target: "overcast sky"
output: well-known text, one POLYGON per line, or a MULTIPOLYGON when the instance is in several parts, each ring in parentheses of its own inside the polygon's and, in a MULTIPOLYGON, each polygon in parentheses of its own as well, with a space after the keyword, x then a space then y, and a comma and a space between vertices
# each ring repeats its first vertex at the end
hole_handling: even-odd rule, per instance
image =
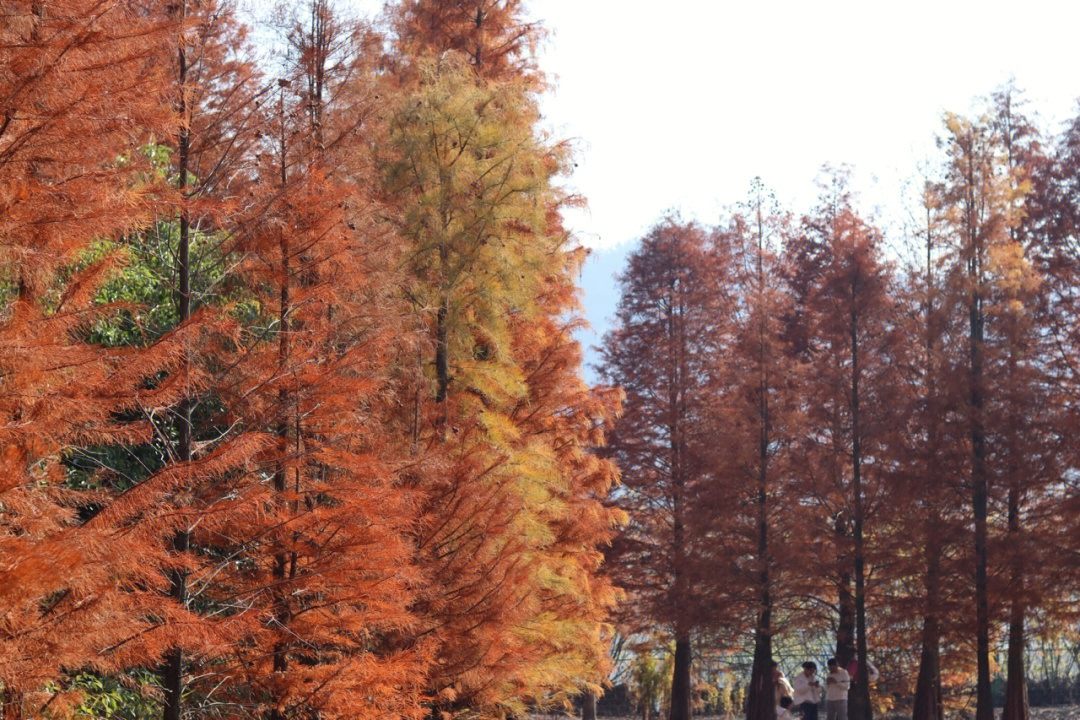
POLYGON ((856 184, 869 209, 879 205, 886 216, 899 201, 902 182, 917 175, 918 163, 931 154, 943 111, 968 111, 975 96, 987 94, 1013 77, 1038 112, 1053 123, 1071 115, 1080 91, 1080 2, 878 2, 871 0, 847 2, 560 0, 534 0, 531 10, 553 30, 542 65, 557 77, 556 91, 544 103, 550 123, 566 135, 580 139, 582 150, 574 184, 590 199, 590 213, 573 219, 583 243, 606 248, 640 235, 667 207, 707 220, 743 197, 752 178, 760 175, 784 203, 805 210, 816 197, 814 182, 822 163, 853 165, 856 184))

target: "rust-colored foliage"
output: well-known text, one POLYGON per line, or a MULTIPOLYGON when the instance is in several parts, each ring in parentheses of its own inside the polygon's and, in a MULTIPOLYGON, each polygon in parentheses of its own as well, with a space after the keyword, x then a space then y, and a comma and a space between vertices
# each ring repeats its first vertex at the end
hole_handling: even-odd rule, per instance
POLYGON ((539 23, 526 20, 525 0, 403 0, 398 7, 395 17, 398 38, 404 55, 428 56, 450 51, 463 54, 481 77, 495 81, 529 79, 540 84, 543 78, 535 66, 535 55, 538 43, 546 33, 539 23))
POLYGON ((731 309, 726 300, 724 256, 717 252, 704 228, 668 218, 646 235, 620 279, 622 292, 615 329, 604 338, 602 370, 606 381, 626 392, 625 413, 612 425, 610 455, 623 469, 623 484, 612 502, 630 518, 609 555, 617 582, 631 594, 622 623, 627 629, 652 630, 657 622, 675 642, 675 665, 672 692, 672 720, 687 720, 691 708, 691 634, 722 620, 715 612, 714 597, 706 588, 722 591, 723 580, 713 564, 709 530, 715 520, 712 512, 701 512, 715 474, 711 461, 713 431, 709 420, 715 387, 712 370, 724 344, 724 319, 731 309))
POLYGON ((371 227, 370 178, 361 164, 363 152, 353 132, 362 110, 325 53, 342 29, 324 3, 313 2, 310 24, 299 25, 292 36, 300 59, 290 80, 279 83, 267 122, 265 151, 259 169, 257 213, 236 248, 247 256, 240 273, 258 294, 259 318, 248 331, 229 397, 237 421, 273 439, 256 457, 257 470, 233 492, 241 497, 235 508, 204 529, 209 540, 221 535, 237 548, 238 562, 229 566, 211 595, 226 606, 247 608, 246 628, 233 649, 236 664, 226 671, 231 701, 241 707, 266 708, 271 719, 316 713, 323 717, 418 717, 428 648, 422 640, 408 646, 383 641, 417 625, 409 606, 421 577, 410 561, 420 495, 399 484, 402 441, 388 422, 393 397, 387 370, 392 328, 386 304, 371 298, 382 289, 372 286, 381 237, 365 234, 371 227))
MULTIPOLYGON (((805 501, 813 510, 804 514, 818 537, 831 539, 812 556, 819 565, 818 574, 833 583, 839 613, 835 656, 844 668, 854 661, 864 668, 868 660, 867 607, 875 601, 867 593, 867 579, 887 558, 881 546, 885 490, 891 469, 886 451, 899 421, 894 401, 899 380, 896 359, 901 337, 894 324, 891 269, 882 258, 882 237, 845 203, 827 206, 806 222, 805 234, 790 246, 801 258, 801 324, 806 336, 806 434, 801 440, 805 501)), ((857 673, 851 692, 851 716, 860 720, 871 717, 867 672, 857 673)))
MULTIPOLYGON (((0 34, 0 260, 3 271, 3 309, 0 321, 2 503, 0 612, 5 618, 0 665, 5 718, 37 713, 60 693, 42 694, 46 684, 58 678, 61 669, 88 665, 110 667, 112 657, 102 651, 122 643, 139 624, 139 618, 127 613, 131 595, 115 593, 118 568, 138 570, 138 551, 129 539, 79 525, 80 510, 88 512, 103 499, 65 491, 63 458, 74 446, 139 442, 148 435, 147 425, 120 427, 111 422, 114 415, 141 402, 140 380, 162 367, 169 347, 153 353, 102 350, 80 342, 84 332, 104 311, 90 307, 95 291, 123 259, 112 254, 82 270, 77 269, 96 240, 112 239, 148 218, 151 208, 140 173, 146 168, 137 146, 151 133, 168 133, 171 114, 160 104, 162 69, 157 63, 167 31, 128 4, 72 0, 52 3, 8 2, 0 34)), ((60 713, 67 703, 60 698, 53 704, 60 713)))

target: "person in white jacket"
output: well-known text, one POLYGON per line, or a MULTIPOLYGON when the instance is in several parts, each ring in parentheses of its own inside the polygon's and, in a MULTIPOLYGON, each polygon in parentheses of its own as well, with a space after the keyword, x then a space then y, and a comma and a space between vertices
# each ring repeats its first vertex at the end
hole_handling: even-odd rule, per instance
POLYGON ((793 696, 793 704, 801 712, 803 720, 818 720, 818 713, 822 690, 821 682, 817 676, 817 664, 808 660, 802 664, 802 672, 795 676, 792 682, 794 691, 793 696))
POLYGON ((835 658, 829 658, 828 663, 829 673, 826 678, 826 688, 825 692, 826 706, 826 720, 847 720, 848 693, 850 686, 850 676, 847 671, 839 666, 835 658))
POLYGON ((774 687, 774 697, 777 705, 782 697, 792 697, 794 692, 791 684, 781 669, 777 661, 771 661, 771 670, 774 687))

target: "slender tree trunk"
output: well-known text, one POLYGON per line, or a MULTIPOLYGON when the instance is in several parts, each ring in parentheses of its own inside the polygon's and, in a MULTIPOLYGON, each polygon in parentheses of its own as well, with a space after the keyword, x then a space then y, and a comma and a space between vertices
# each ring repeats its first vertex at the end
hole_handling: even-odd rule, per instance
MULTIPOLYGON (((177 266, 177 286, 173 296, 178 316, 178 323, 182 325, 190 319, 190 220, 185 206, 180 212, 177 266)), ((182 648, 176 647, 165 651, 162 681, 164 697, 163 708, 163 720, 180 720, 182 706, 184 660, 182 648)), ((186 96, 187 60, 182 39, 178 54, 179 113, 181 121, 178 143, 178 183, 181 194, 185 194, 189 169, 190 143, 190 127, 186 96)), ((177 440, 175 461, 184 465, 191 461, 191 401, 185 397, 176 407, 176 426, 177 440)), ((171 597, 181 606, 187 606, 187 573, 183 569, 171 572, 171 597)), ((187 553, 191 537, 186 530, 179 530, 172 541, 176 554, 187 553)), ((186 3, 181 3, 179 12, 182 20, 186 14, 186 3)))
POLYGON ((969 152, 968 193, 967 207, 968 221, 968 239, 971 244, 971 257, 968 262, 972 288, 969 303, 970 365, 970 429, 972 448, 972 502, 974 523, 976 627, 977 675, 975 720, 993 720, 993 711, 990 670, 990 632, 988 566, 988 484, 985 449, 983 367, 984 319, 982 293, 982 257, 981 242, 975 222, 974 176, 973 159, 969 152))
MULTIPOLYGON (((941 555, 944 550, 939 538, 931 531, 926 540, 925 600, 920 659, 913 708, 912 720, 944 720, 940 657, 940 637, 941 633, 939 616, 941 555)), ((926 298, 924 307, 925 319, 925 390, 924 420, 927 436, 924 471, 924 490, 928 495, 927 500, 928 512, 934 512, 938 505, 937 476, 938 416, 935 367, 934 363, 935 341, 933 296, 934 292, 932 223, 930 206, 927 206, 926 251, 926 298)), ((926 528, 931 527, 933 518, 927 517, 926 528)))
POLYGON ((852 482, 854 514, 854 560, 856 627, 856 644, 858 668, 854 683, 852 701, 852 720, 872 720, 872 707, 870 702, 869 685, 865 582, 865 545, 864 532, 865 514, 862 479, 862 430, 860 408, 860 384, 861 374, 858 331, 859 324, 856 309, 859 275, 856 271, 852 279, 852 309, 850 322, 851 362, 852 460, 852 482))
MULTIPOLYGON (((768 515, 766 475, 768 438, 766 426, 763 420, 760 449, 760 459, 761 465, 757 498, 758 510, 758 561, 761 565, 758 581, 760 610, 755 631, 755 647, 748 698, 747 720, 775 720, 775 691, 772 677, 771 628, 772 601, 770 589, 768 515)), ((767 404, 763 393, 761 406, 763 411, 763 417, 767 417, 767 404)))
MULTIPOLYGON (((1020 485, 1020 449, 1022 442, 1017 436, 1021 423, 1018 413, 1022 399, 1014 394, 1010 399, 1009 460, 1008 531, 1012 556, 1010 566, 1010 585, 1011 603, 1005 701, 1003 720, 1027 720, 1030 716, 1028 705, 1025 660, 1025 639, 1024 635, 1026 604, 1023 557, 1020 546, 1021 525, 1020 520, 1021 490, 1020 485)), ((1014 172, 1018 170, 1013 144, 1014 130, 1010 94, 1006 98, 1003 118, 1005 125, 1004 137, 1008 155, 1009 168, 1014 172)), ((1012 394, 1016 392, 1017 346, 1010 341, 1008 370, 1012 394)), ((1017 229, 1014 224, 1009 230, 1011 243, 1017 243, 1017 229)), ((1009 197, 1010 209, 1015 211, 1013 195, 1009 197)))
MULTIPOLYGON (((291 352, 291 260, 290 249, 287 239, 283 236, 280 242, 281 284, 279 288, 278 347, 278 361, 281 374, 287 374, 291 352)), ((286 586, 289 564, 289 555, 283 549, 274 553, 272 575, 275 587, 274 618, 279 630, 289 626, 291 610, 286 586)), ((290 450, 289 435, 292 424, 289 419, 289 390, 282 386, 278 394, 278 408, 279 416, 276 432, 279 450, 284 459, 290 450)), ((280 178, 282 193, 286 192, 288 182, 286 152, 284 102, 284 88, 281 89, 279 117, 281 122, 281 135, 279 139, 280 165, 280 178)), ((272 671, 277 675, 288 671, 288 642, 282 638, 275 643, 272 653, 272 671)), ((286 492, 288 485, 286 468, 282 459, 275 469, 273 480, 275 492, 280 495, 286 492)), ((268 720, 285 720, 286 715, 278 706, 278 698, 272 696, 268 720)))
POLYGON ((759 614, 755 637, 755 644, 750 684, 747 690, 747 720, 775 720, 775 691, 771 673, 771 610, 767 608, 771 603, 766 589, 765 598, 766 608, 759 614))
POLYGON ((436 320, 436 357, 435 361, 436 373, 436 402, 441 403, 445 401, 448 394, 449 377, 448 362, 448 301, 444 300, 438 310, 436 320))
MULTIPOLYGON (((836 647, 835 656, 841 666, 846 668, 855 657, 855 599, 852 586, 852 574, 850 570, 854 562, 845 554, 841 559, 837 586, 838 600, 838 619, 836 635, 836 647)), ((837 516, 835 528, 838 545, 846 545, 850 534, 846 516, 842 513, 837 516)))
POLYGON ((759 373, 758 403, 759 441, 759 463, 757 483, 757 509, 758 539, 757 558, 759 565, 758 587, 760 608, 755 633, 755 647, 747 705, 747 720, 775 720, 775 693, 771 668, 771 617, 772 611, 768 501, 768 468, 771 421, 768 391, 769 387, 768 362, 765 339, 765 283, 763 258, 764 244, 761 198, 759 193, 757 200, 758 249, 757 260, 757 273, 760 317, 758 326, 759 342, 757 362, 759 373))
POLYGON ((1030 714, 1028 704, 1025 663, 1025 638, 1024 634, 1026 613, 1022 564, 1023 560, 1016 548, 1016 539, 1020 531, 1019 509, 1020 505, 1019 491, 1014 477, 1014 484, 1009 493, 1008 524, 1009 533, 1013 541, 1013 551, 1011 587, 1012 603, 1010 616, 1007 664, 1007 675, 1004 712, 1002 720, 1029 720, 1030 714))
MULTIPOLYGON (((771 628, 772 601, 770 589, 768 515, 766 475, 768 438, 766 426, 763 421, 760 448, 761 466, 757 501, 758 507, 758 558, 761 568, 758 580, 760 609, 755 634, 755 645, 748 699, 747 720, 775 720, 775 690, 772 677, 771 628)), ((767 403, 762 394, 763 417, 767 417, 767 403)))
POLYGON ((920 661, 913 706, 912 720, 943 720, 944 714, 941 680, 940 651, 940 627, 937 608, 939 591, 940 577, 939 555, 935 548, 930 551, 926 579, 926 608, 923 622, 920 661))
POLYGON ((597 697, 595 693, 589 691, 584 694, 583 701, 581 720, 597 720, 597 697))
POLYGON ((672 551, 676 612, 680 614, 676 619, 676 643, 671 690, 669 720, 691 720, 691 650, 690 629, 686 619, 687 607, 690 596, 685 565, 687 557, 684 516, 686 482, 685 443, 684 432, 685 409, 684 405, 686 373, 686 344, 684 304, 680 295, 681 290, 673 276, 669 283, 670 300, 667 312, 668 347, 672 349, 675 357, 669 357, 668 386, 668 426, 670 441, 670 462, 672 479, 673 543, 672 551))

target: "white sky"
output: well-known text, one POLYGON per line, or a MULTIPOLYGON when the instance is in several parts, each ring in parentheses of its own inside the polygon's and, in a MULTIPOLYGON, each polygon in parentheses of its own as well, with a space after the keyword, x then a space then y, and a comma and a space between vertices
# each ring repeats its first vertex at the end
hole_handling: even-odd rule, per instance
POLYGON ((543 58, 544 69, 558 77, 557 91, 544 102, 549 122, 565 135, 580 139, 581 155, 573 184, 588 198, 591 212, 571 219, 585 245, 607 247, 639 237, 668 207, 705 221, 715 221, 721 209, 744 199, 751 179, 759 174, 783 203, 797 211, 809 210, 817 195, 814 181, 823 163, 853 165, 855 186, 868 210, 879 205, 885 218, 899 214, 902 182, 918 176, 918 164, 932 154, 943 111, 968 111, 975 96, 987 94, 1013 76, 1035 110, 1054 125, 1073 114, 1080 91, 1080 2, 913 1, 783 2, 772 0, 728 1, 532 0, 532 13, 554 31, 543 58))

